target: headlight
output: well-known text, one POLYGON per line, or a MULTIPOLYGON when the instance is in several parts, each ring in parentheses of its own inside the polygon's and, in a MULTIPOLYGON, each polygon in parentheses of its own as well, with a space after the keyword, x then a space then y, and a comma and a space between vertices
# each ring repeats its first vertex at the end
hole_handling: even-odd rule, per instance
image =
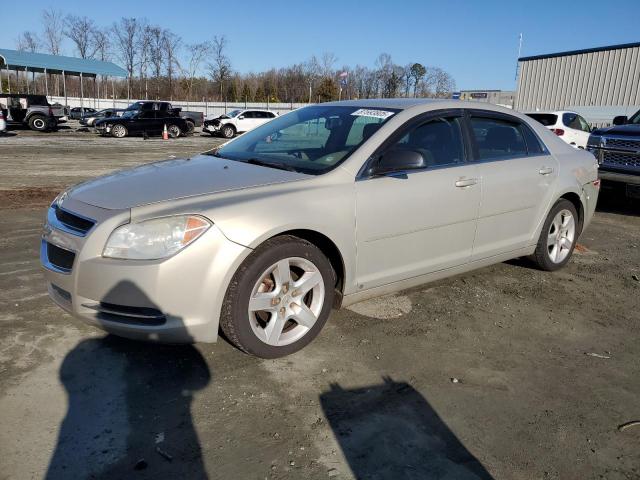
POLYGON ((104 257, 123 259, 150 260, 165 258, 177 253, 200 237, 212 224, 203 217, 190 215, 170 216, 124 225, 113 231, 108 240, 103 252, 104 257))

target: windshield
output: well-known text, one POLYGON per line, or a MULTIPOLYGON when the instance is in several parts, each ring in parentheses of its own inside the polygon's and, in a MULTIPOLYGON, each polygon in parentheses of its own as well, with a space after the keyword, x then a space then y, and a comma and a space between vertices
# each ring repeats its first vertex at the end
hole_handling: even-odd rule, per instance
POLYGON ((137 110, 126 110, 122 115, 121 117, 124 118, 132 118, 138 114, 140 112, 137 110))
POLYGON ((383 124, 399 110, 366 109, 355 107, 317 105, 303 108, 282 116, 244 134, 232 142, 218 150, 214 154, 228 159, 253 163, 317 175, 327 172, 341 163, 383 124))
POLYGON ((640 124, 640 110, 639 110, 629 119, 628 123, 633 124, 640 124))
POLYGON ((242 111, 243 110, 234 110, 230 112, 229 112, 222 116, 225 116, 229 118, 234 118, 239 115, 242 111))

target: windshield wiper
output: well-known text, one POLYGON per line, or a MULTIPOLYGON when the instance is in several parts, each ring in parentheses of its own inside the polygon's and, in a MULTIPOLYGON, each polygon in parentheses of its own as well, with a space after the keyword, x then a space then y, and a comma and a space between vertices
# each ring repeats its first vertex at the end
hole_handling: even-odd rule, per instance
POLYGON ((250 163, 250 164, 262 166, 284 170, 294 172, 299 172, 294 167, 285 163, 277 162, 269 162, 262 160, 254 158, 246 159, 246 163, 250 163))

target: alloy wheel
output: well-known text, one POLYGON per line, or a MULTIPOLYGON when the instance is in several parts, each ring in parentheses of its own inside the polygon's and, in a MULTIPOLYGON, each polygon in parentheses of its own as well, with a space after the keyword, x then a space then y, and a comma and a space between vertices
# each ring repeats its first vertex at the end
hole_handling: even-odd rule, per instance
POLYGON ((248 305, 249 320, 254 334, 263 342, 272 346, 282 346, 290 344, 305 336, 316 322, 323 308, 325 297, 325 289, 322 275, 317 267, 310 261, 299 257, 291 257, 280 260, 266 269, 254 285, 248 305))
POLYGON ((558 212, 551 223, 548 233, 547 240, 547 249, 550 260, 554 263, 562 263, 570 253, 572 248, 575 237, 575 219, 571 212, 567 209, 563 209, 558 212))

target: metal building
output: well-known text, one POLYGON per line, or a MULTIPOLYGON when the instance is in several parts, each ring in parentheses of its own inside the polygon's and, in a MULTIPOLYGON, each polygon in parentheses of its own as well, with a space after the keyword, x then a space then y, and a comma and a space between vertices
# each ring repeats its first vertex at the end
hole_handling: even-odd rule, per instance
POLYGON ((509 108, 513 108, 516 91, 491 90, 460 90, 458 99, 484 102, 504 106, 509 108))
POLYGON ((516 102, 516 109, 521 111, 570 109, 578 110, 586 116, 589 121, 602 120, 596 117, 611 117, 615 114, 629 114, 636 110, 640 103, 640 42, 519 58, 519 73, 516 102))

